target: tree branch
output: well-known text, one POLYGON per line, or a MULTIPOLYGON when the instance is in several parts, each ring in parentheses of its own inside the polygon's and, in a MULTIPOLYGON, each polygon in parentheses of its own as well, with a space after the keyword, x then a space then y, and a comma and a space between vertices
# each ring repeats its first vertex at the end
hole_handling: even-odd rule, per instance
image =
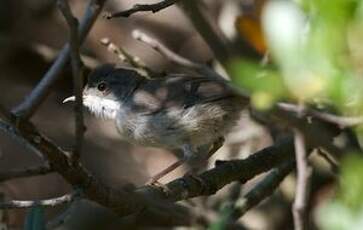
MULTIPOLYGON (((93 176, 78 162, 70 163, 69 154, 58 147, 49 139, 37 131, 33 124, 27 121, 21 121, 17 128, 13 125, 8 124, 0 120, 0 129, 4 131, 17 141, 24 141, 34 149, 44 155, 49 161, 50 166, 64 178, 69 183, 75 187, 84 189, 84 195, 89 199, 111 209, 120 216, 124 216, 142 211, 142 216, 151 216, 154 218, 160 217, 160 220, 165 224, 175 223, 179 224, 183 221, 185 221, 188 216, 185 211, 183 215, 184 218, 180 218, 180 215, 176 216, 171 210, 175 209, 175 205, 170 204, 167 202, 158 203, 148 197, 138 193, 133 192, 126 188, 117 190, 103 183, 93 176), (148 207, 147 212, 143 211, 147 207, 148 207)), ((159 189, 154 187, 154 190, 160 192, 159 189)))
POLYGON ((222 66, 226 67, 227 61, 231 59, 232 55, 231 51, 229 50, 229 46, 227 45, 227 41, 225 38, 221 38, 222 34, 221 32, 217 33, 215 28, 212 27, 208 19, 205 14, 201 11, 200 6, 200 1, 190 0, 183 0, 180 5, 184 12, 188 17, 191 21, 195 28, 199 33, 210 48, 214 55, 217 60, 222 64, 222 66))
POLYGON ((333 114, 322 112, 307 108, 308 107, 303 107, 292 104, 286 103, 279 103, 278 106, 283 109, 287 111, 304 114, 306 116, 310 116, 315 117, 324 121, 338 125, 341 129, 343 129, 347 127, 356 126, 363 123, 363 118, 362 116, 354 117, 348 117, 340 116, 333 114))
POLYGON ((287 140, 265 149, 244 160, 236 160, 227 162, 199 175, 203 183, 197 180, 193 177, 187 176, 173 181, 167 184, 168 192, 153 186, 145 186, 140 188, 133 192, 112 189, 95 178, 80 164, 70 165, 68 160, 67 153, 60 149, 50 140, 38 132, 34 126, 29 122, 23 122, 17 130, 12 126, 0 121, 0 128, 13 136, 21 136, 31 145, 46 156, 54 170, 64 177, 70 184, 84 188, 84 193, 88 198, 114 210, 121 216, 130 214, 151 206, 147 204, 155 204, 151 201, 159 200, 176 201, 204 195, 209 195, 213 194, 220 189, 233 181, 240 180, 246 181, 258 174, 267 171, 285 161, 293 158, 293 145, 292 140, 287 140))
POLYGON ((109 19, 117 17, 128 17, 135 13, 144 11, 150 11, 153 13, 155 13, 172 5, 178 2, 180 0, 165 0, 152 4, 136 4, 131 8, 127 10, 115 13, 105 15, 106 18, 109 19))
MULTIPOLYGON (((41 80, 35 87, 29 95, 25 97, 24 101, 15 108, 13 109, 13 113, 18 117, 24 119, 30 118, 45 99, 51 91, 51 87, 58 78, 62 70, 69 60, 70 51, 70 45, 66 44, 61 51, 53 64, 41 80)), ((100 12, 106 0, 91 0, 82 19, 79 28, 79 42, 82 43, 92 27, 100 12)))
POLYGON ((70 33, 69 37, 70 51, 71 62, 75 100, 76 105, 74 111, 75 109, 75 145, 74 150, 72 156, 72 161, 78 161, 82 150, 82 146, 85 128, 84 129, 83 112, 83 99, 82 95, 83 85, 83 72, 81 67, 82 63, 80 55, 80 40, 78 34, 78 21, 73 15, 67 0, 58 0, 57 3, 59 8, 67 22, 69 29, 70 33))
POLYGON ((276 189, 288 174, 293 170, 294 166, 294 162, 288 162, 283 164, 283 165, 279 167, 274 169, 263 178, 263 180, 258 183, 245 195, 241 198, 237 200, 232 210, 231 215, 230 221, 235 222, 244 215, 247 211, 256 206, 267 197, 273 194, 276 189))

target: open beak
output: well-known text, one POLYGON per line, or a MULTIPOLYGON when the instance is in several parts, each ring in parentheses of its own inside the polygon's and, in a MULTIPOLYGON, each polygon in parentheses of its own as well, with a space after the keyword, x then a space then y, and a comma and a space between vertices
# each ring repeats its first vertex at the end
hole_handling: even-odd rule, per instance
POLYGON ((75 101, 75 96, 72 96, 65 98, 62 103, 63 103, 63 104, 71 101, 75 101))

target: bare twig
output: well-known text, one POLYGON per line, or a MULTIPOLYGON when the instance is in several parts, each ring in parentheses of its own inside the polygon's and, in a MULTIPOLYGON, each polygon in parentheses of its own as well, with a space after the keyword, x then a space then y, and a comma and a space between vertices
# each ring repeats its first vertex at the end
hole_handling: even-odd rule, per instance
POLYGON ((71 193, 58 197, 49 199, 39 200, 15 200, 5 201, 0 203, 0 209, 11 209, 28 208, 36 206, 53 206, 60 205, 66 203, 72 202, 76 196, 76 193, 71 193))
POLYGON ((201 11, 200 6, 200 1, 190 0, 183 0, 180 4, 185 13, 189 18, 193 24, 195 28, 203 38, 210 48, 214 54, 215 58, 226 68, 227 64, 227 61, 231 59, 232 55, 227 42, 227 39, 221 37, 224 35, 219 31, 217 34, 216 27, 212 27, 210 22, 206 15, 201 11))
MULTIPOLYGON (((61 51, 58 56, 54 63, 41 80, 27 97, 25 97, 24 101, 15 108, 13 109, 13 113, 17 116, 23 119, 30 118, 51 91, 51 87, 58 78, 62 70, 67 63, 69 59, 70 51, 70 45, 66 44, 61 51)), ((79 42, 82 43, 92 27, 104 4, 107 0, 91 0, 82 19, 79 28, 79 42)))
POLYGON ((279 167, 273 170, 265 176, 265 178, 254 186, 248 193, 241 198, 237 200, 232 210, 231 218, 230 220, 234 222, 244 215, 247 211, 256 206, 267 197, 273 194, 276 189, 284 179, 292 170, 294 167, 294 162, 289 162, 291 163, 286 163, 279 167))
POLYGON ((302 134, 300 130, 295 129, 294 134, 295 138, 294 139, 296 160, 297 166, 297 178, 296 193, 293 208, 294 226, 296 230, 301 230, 306 229, 307 224, 306 221, 306 216, 305 209, 307 205, 309 186, 308 188, 309 182, 309 178, 311 174, 311 170, 308 165, 307 158, 306 148, 304 135, 302 134))
POLYGON ((100 40, 100 43, 105 46, 108 50, 116 55, 121 61, 131 65, 133 67, 137 69, 142 71, 142 75, 146 75, 148 77, 153 78, 151 77, 158 75, 155 72, 145 65, 139 57, 135 56, 132 55, 125 50, 123 48, 116 45, 112 42, 111 42, 109 38, 104 38, 100 40))
POLYGON ((222 211, 222 218, 218 221, 225 224, 224 228, 228 229, 232 228, 236 221, 244 215, 247 211, 256 206, 266 198, 272 194, 283 180, 291 171, 294 167, 294 162, 289 161, 285 163, 274 169, 270 172, 259 182, 246 194, 242 198, 237 197, 233 199, 225 205, 222 211))
POLYGON ((85 129, 83 119, 83 99, 82 97, 83 79, 82 62, 80 56, 80 41, 78 33, 78 21, 73 15, 67 0, 58 0, 57 3, 59 8, 63 15, 66 20, 70 30, 69 40, 72 71, 74 92, 76 105, 75 108, 75 146, 72 157, 72 160, 75 161, 79 160, 82 149, 83 138, 85 129))
POLYGON ((130 9, 123 11, 115 13, 105 15, 106 18, 109 19, 117 17, 128 17, 133 14, 139 12, 145 11, 149 11, 153 13, 155 13, 172 5, 178 2, 180 0, 165 0, 152 4, 136 4, 130 9))
POLYGON ((171 61, 183 67, 185 67, 193 70, 199 73, 207 75, 217 79, 221 79, 226 80, 218 74, 207 66, 199 63, 193 62, 177 54, 155 39, 144 33, 138 30, 134 30, 132 34, 133 37, 137 40, 143 42, 147 44, 166 58, 171 61))
POLYGON ((33 176, 44 175, 53 172, 53 171, 50 167, 46 166, 39 166, 37 167, 27 168, 20 170, 12 170, 8 171, 0 172, 0 182, 13 179, 25 177, 29 177, 33 176))
POLYGON ((297 113, 302 113, 302 114, 318 118, 324 121, 338 125, 341 129, 348 127, 355 126, 359 125, 363 123, 363 116, 353 117, 348 117, 340 116, 324 112, 322 112, 311 109, 305 107, 301 107, 297 105, 286 103, 280 103, 278 104, 279 108, 289 111, 297 113))

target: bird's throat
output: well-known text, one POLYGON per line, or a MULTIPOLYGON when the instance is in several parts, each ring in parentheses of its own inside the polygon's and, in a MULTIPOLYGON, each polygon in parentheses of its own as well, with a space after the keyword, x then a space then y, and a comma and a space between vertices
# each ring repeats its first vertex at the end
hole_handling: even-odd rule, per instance
POLYGON ((115 119, 116 117, 117 112, 120 107, 120 103, 115 100, 114 100, 107 98, 100 97, 98 96, 88 95, 84 97, 84 106, 86 106, 90 111, 92 113, 97 117, 103 119, 115 119))

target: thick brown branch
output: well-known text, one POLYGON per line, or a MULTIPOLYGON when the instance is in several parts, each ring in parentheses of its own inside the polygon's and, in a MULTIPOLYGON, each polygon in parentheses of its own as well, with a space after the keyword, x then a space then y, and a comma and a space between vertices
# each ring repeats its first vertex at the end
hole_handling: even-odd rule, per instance
POLYGON ((109 14, 105 15, 107 19, 109 19, 117 17, 128 17, 133 14, 139 12, 145 11, 149 11, 153 13, 155 13, 172 5, 178 2, 180 0, 165 0, 152 4, 136 4, 130 9, 123 11, 111 14, 109 14))
MULTIPOLYGON (((24 101, 16 107, 13 111, 17 116, 23 119, 30 118, 51 91, 51 87, 58 78, 61 72, 64 67, 68 62, 71 49, 69 44, 66 44, 51 67, 29 95, 25 97, 24 101)), ((92 27, 104 4, 107 0, 91 0, 82 19, 79 28, 79 42, 82 43, 92 27)))
POLYGON ((80 41, 78 33, 78 21, 73 15, 67 0, 58 0, 57 2, 60 10, 66 20, 70 30, 69 40, 72 71, 74 92, 76 105, 75 108, 75 146, 72 157, 72 161, 77 161, 80 157, 82 149, 82 145, 85 128, 84 129, 83 114, 83 101, 82 94, 83 82, 83 78, 82 63, 80 55, 80 41))
MULTIPOLYGON (((122 189, 116 190, 108 186, 92 176, 79 162, 70 163, 69 154, 61 149, 46 137, 39 133, 35 127, 29 122, 23 121, 19 124, 17 129, 12 125, 6 123, 0 120, 0 129, 7 133, 17 141, 25 142, 35 150, 43 154, 49 161, 49 163, 53 169, 61 175, 69 183, 74 186, 82 188, 84 191, 84 195, 89 199, 109 208, 119 215, 124 216, 134 213, 138 213, 147 207, 151 208, 146 212, 141 212, 142 216, 151 216, 155 218, 162 216, 160 219, 168 224, 173 223, 180 223, 187 220, 174 215, 175 214, 169 210, 175 209, 175 206, 167 203, 157 203, 147 196, 138 193, 132 192, 127 189, 122 189)), ((153 187, 153 191, 158 191, 162 193, 158 188, 153 187)), ((187 217, 187 213, 184 212, 184 217, 187 217)))
POLYGON ((72 202, 75 197, 75 193, 70 193, 72 194, 68 194, 58 197, 49 199, 39 200, 15 200, 5 201, 0 203, 0 209, 11 209, 28 208, 36 206, 54 206, 62 204, 72 202))
POLYGON ((48 174, 54 171, 50 168, 46 166, 39 166, 37 167, 27 168, 20 170, 12 170, 8 171, 0 172, 0 182, 2 182, 4 181, 18 178, 35 176, 48 174))
POLYGON ((217 162, 216 167, 197 176, 201 180, 197 180, 191 176, 185 176, 175 180, 165 185, 170 190, 166 193, 157 192, 153 187, 146 186, 137 190, 138 193, 147 194, 159 199, 166 199, 172 201, 177 201, 195 197, 198 196, 202 196, 211 195, 215 193, 226 185, 234 181, 242 181, 243 183, 251 179, 258 174, 265 172, 277 166, 282 163, 294 159, 294 153, 293 142, 290 138, 257 152, 246 159, 242 160, 236 160, 217 162))
POLYGON ((12 126, 5 123, 1 122, 0 128, 14 136, 22 137, 49 159, 51 166, 71 184, 85 188, 85 194, 88 198, 97 202, 107 207, 110 207, 121 215, 127 215, 141 209, 151 203, 146 200, 162 199, 172 201, 177 201, 197 196, 213 194, 220 189, 233 181, 240 180, 246 181, 258 174, 269 170, 279 164, 289 159, 293 159, 293 144, 292 140, 288 140, 265 149, 244 160, 238 160, 227 162, 201 174, 200 177, 204 183, 187 176, 171 182, 166 185, 169 190, 167 193, 154 186, 146 186, 139 189, 134 192, 129 192, 122 190, 114 190, 105 185, 93 177, 79 164, 73 166, 69 164, 67 154, 47 138, 36 131, 36 128, 29 123, 22 123, 19 127, 19 132, 12 126))

